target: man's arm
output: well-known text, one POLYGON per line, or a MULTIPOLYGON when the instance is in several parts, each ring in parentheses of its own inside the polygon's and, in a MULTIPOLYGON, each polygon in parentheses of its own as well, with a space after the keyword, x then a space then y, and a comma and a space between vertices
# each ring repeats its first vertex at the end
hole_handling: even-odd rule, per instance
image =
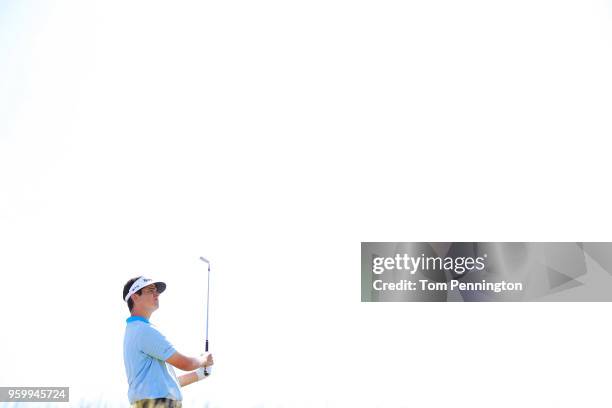
POLYGON ((185 386, 193 383, 199 381, 199 379, 195 371, 184 375, 179 376, 178 379, 180 386, 183 387, 185 386))
POLYGON ((201 367, 207 367, 213 365, 213 361, 211 353, 206 353, 200 357, 188 357, 178 352, 175 352, 165 361, 177 368, 184 371, 190 371, 195 370, 201 367))

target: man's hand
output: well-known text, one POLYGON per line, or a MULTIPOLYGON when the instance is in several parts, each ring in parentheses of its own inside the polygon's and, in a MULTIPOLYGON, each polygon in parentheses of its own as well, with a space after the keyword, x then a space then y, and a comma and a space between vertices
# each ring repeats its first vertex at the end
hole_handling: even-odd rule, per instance
POLYGON ((210 368, 214 363, 213 358, 211 353, 206 352, 200 356, 202 363, 200 367, 194 372, 197 376, 198 381, 201 380, 210 375, 210 368))
POLYGON ((214 363, 213 358, 211 353, 207 352, 201 355, 202 362, 200 367, 204 368, 212 366, 214 363))

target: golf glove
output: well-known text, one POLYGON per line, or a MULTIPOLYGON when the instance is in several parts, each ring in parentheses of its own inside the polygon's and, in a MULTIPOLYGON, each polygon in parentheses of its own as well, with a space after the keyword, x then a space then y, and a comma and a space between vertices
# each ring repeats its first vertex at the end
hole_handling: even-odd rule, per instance
POLYGON ((201 367, 195 371, 199 381, 203 379, 211 374, 211 368, 209 367, 205 368, 201 367))

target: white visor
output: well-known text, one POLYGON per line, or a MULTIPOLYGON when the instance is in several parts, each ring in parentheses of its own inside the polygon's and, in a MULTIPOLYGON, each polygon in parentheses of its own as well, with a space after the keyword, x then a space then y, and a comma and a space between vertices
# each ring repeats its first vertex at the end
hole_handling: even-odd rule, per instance
POLYGON ((144 277, 141 277, 133 283, 129 291, 125 297, 124 300, 127 302, 133 294, 137 292, 141 289, 152 284, 156 285, 158 293, 162 293, 166 289, 166 285, 164 282, 158 281, 144 277))

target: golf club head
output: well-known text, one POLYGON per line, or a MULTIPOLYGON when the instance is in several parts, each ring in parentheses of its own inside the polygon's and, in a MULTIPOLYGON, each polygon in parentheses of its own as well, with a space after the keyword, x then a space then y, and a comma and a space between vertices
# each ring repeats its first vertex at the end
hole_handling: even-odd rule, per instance
POLYGON ((201 256, 200 255, 200 260, 204 262, 208 265, 208 269, 210 272, 210 261, 207 259, 201 256))

